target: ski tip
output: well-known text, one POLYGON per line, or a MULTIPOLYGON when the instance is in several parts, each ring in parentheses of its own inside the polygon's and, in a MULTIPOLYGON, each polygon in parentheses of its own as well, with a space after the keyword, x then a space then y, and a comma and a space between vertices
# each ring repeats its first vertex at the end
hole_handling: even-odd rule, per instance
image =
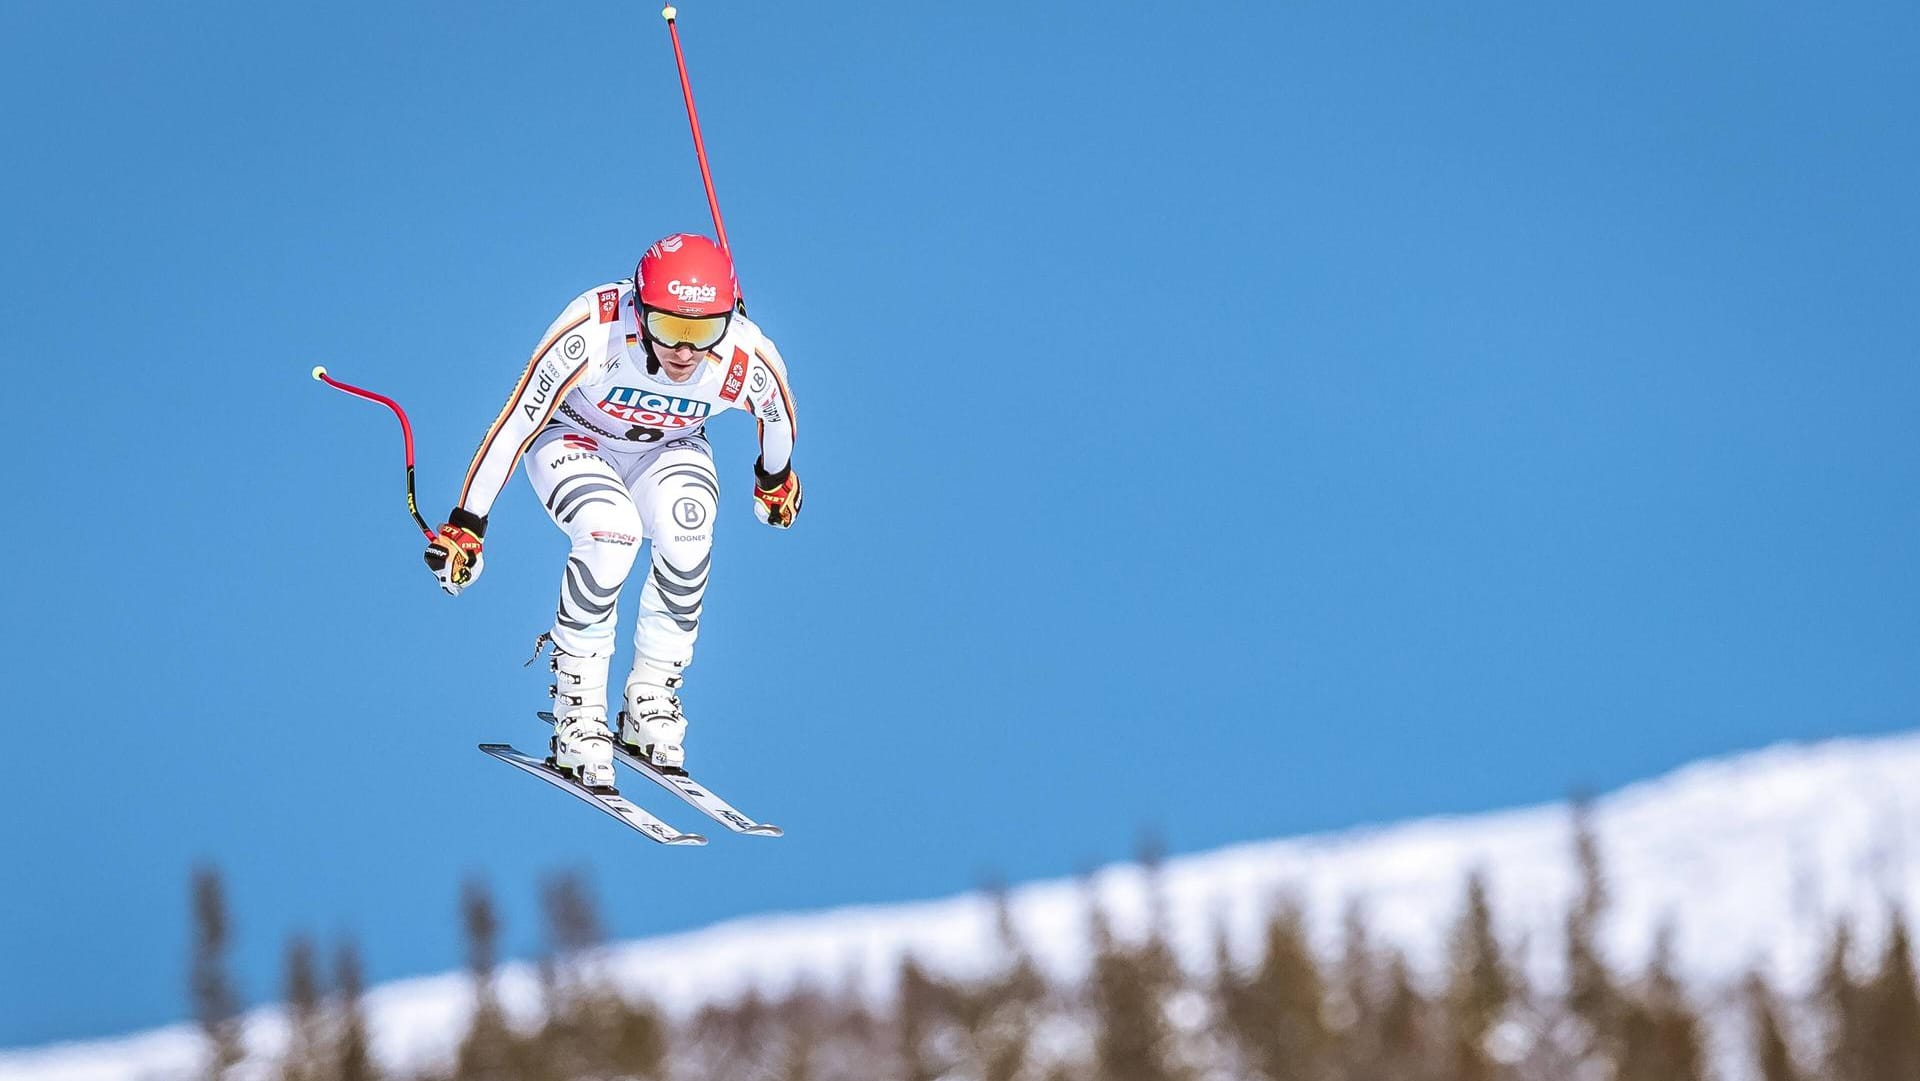
POLYGON ((783 827, 765 823, 739 831, 745 836, 784 837, 783 827))

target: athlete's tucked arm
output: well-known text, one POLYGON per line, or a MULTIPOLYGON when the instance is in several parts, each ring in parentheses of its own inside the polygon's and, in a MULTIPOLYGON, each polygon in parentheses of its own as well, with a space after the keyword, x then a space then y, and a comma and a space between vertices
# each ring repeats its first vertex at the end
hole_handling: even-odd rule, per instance
POLYGON ((762 336, 749 372, 747 403, 756 417, 761 453, 755 464, 754 512, 760 521, 779 528, 790 528, 802 505, 802 488, 791 461, 797 433, 797 421, 784 363, 773 343, 762 336))
POLYGON ((505 406, 487 430, 470 464, 459 498, 423 555, 445 591, 455 595, 478 579, 483 567, 482 542, 490 510, 525 448, 551 418, 561 401, 588 367, 592 351, 583 332, 595 312, 591 293, 576 299, 548 329, 505 406))

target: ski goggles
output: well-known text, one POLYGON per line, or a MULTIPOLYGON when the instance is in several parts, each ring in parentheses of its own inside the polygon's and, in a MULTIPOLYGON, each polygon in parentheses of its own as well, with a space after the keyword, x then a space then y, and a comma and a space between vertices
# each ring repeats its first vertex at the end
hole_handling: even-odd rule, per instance
POLYGON ((650 339, 669 348, 685 345, 702 350, 710 349, 718 343, 724 335, 730 323, 731 312, 710 316, 685 316, 648 308, 643 313, 646 329, 650 339))

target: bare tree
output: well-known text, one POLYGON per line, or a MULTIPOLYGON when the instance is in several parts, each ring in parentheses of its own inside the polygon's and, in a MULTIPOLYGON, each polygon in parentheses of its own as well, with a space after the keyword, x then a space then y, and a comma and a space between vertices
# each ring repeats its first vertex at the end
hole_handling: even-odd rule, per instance
POLYGON ((1178 987, 1178 974, 1163 943, 1151 938, 1137 947, 1118 940, 1108 917, 1088 886, 1090 935, 1094 949, 1090 987, 1086 988, 1093 1010, 1095 1065, 1103 1081, 1177 1081, 1181 1077, 1174 1032, 1166 1013, 1166 999, 1178 987))
POLYGON ((1228 972, 1220 985, 1223 999, 1221 1013, 1247 1062, 1260 1076, 1275 1081, 1317 1081, 1328 1076, 1332 1065, 1333 1035, 1325 1015, 1327 997, 1324 978, 1308 942, 1304 913, 1296 902, 1280 903, 1267 921, 1263 953, 1255 969, 1245 979, 1228 972))
POLYGON ((950 1069, 950 1053, 941 1047, 941 1035, 952 1012, 952 994, 945 984, 931 975, 917 959, 909 955, 901 959, 896 987, 896 1014, 897 1052, 903 1081, 935 1081, 950 1069))
POLYGON ((210 1081, 221 1081, 244 1057, 239 997, 227 968, 227 956, 231 943, 231 929, 220 872, 208 864, 195 869, 192 876, 194 931, 190 981, 196 1019, 210 1046, 205 1072, 210 1081))
POLYGON ((498 954, 499 921, 491 894, 483 879, 471 878, 462 886, 461 911, 466 948, 468 973, 473 984, 474 1008, 470 1027, 456 1054, 455 1081, 512 1081, 516 1076, 516 1041, 499 1002, 495 976, 498 954))
POLYGON ((1591 803, 1581 797, 1572 804, 1573 847, 1580 888, 1566 919, 1567 1008, 1574 1025, 1570 1053, 1576 1062, 1587 1064, 1583 1069, 1600 1069, 1618 1057, 1623 1004, 1618 982, 1601 951, 1602 930, 1611 900, 1605 877, 1591 803))
POLYGON ((1804 1077, 1797 1064, 1793 1051, 1781 1022, 1778 1002, 1763 973, 1756 971, 1748 977, 1745 990, 1750 1040, 1753 1056, 1761 1081, 1803 1081, 1804 1077))
POLYGON ((600 969, 598 953, 604 934, 595 903, 583 879, 576 874, 564 874, 550 879, 542 890, 551 955, 543 968, 547 988, 548 1016, 538 1039, 537 1061, 522 1064, 523 1076, 532 1068, 558 1078, 645 1077, 658 1074, 666 1054, 666 1029, 652 1010, 626 1002, 600 969))
POLYGON ((1915 1081, 1920 1078, 1920 987, 1916 986, 1912 939, 1903 912, 1894 906, 1889 917, 1889 925, 1879 967, 1866 988, 1865 1039, 1870 1081, 1915 1081))
POLYGON ((288 1026, 288 1041, 280 1072, 282 1081, 329 1081, 330 1064, 325 1061, 327 1040, 320 982, 311 941, 305 935, 295 935, 288 940, 286 948, 284 989, 288 1026))
POLYGON ((341 940, 335 951, 333 970, 334 995, 332 999, 333 1062, 337 1081, 379 1081, 380 1072, 372 1056, 362 998, 364 990, 364 970, 357 943, 350 937, 341 940))
POLYGON ((1463 909, 1451 936, 1449 955, 1449 979, 1445 999, 1453 1075, 1456 1081, 1494 1081, 1502 1072, 1489 1051, 1489 1041, 1497 1025, 1502 1021, 1514 997, 1513 977, 1498 938, 1485 875, 1477 869, 1469 875, 1463 909))
POLYGON ((1851 971, 1853 938, 1850 926, 1842 919, 1833 929, 1815 990, 1815 1001, 1825 1033, 1820 1075, 1824 1081, 1867 1081, 1871 1078, 1870 1041, 1867 1024, 1868 1002, 1865 990, 1855 979, 1851 971))
POLYGON ((1658 932, 1654 953, 1641 989, 1621 1010, 1616 1077, 1623 1081, 1704 1081, 1707 1073, 1703 1025, 1675 973, 1671 927, 1658 932))
POLYGON ((1385 982, 1383 994, 1374 1013, 1373 1027, 1376 1031, 1376 1056, 1371 1069, 1365 1072, 1349 1071, 1348 1081, 1422 1081, 1435 1075, 1435 1067, 1430 1050, 1435 1041, 1430 1032, 1430 1007, 1417 988, 1404 955, 1397 950, 1390 953, 1385 964, 1385 982))

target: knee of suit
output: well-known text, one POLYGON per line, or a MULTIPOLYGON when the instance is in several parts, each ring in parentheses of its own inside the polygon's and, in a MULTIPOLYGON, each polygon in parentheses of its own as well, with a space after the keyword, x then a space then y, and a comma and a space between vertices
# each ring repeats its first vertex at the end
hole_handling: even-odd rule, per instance
POLYGON ((663 562, 681 573, 687 573, 709 560, 713 544, 710 535, 692 539, 683 534, 678 536, 652 537, 652 554, 654 563, 663 562))
POLYGON ((568 531, 574 553, 596 564, 604 565, 614 562, 632 563, 642 536, 642 525, 639 515, 630 502, 617 503, 598 503, 583 509, 569 525, 568 531))
POLYGON ((655 553, 678 566, 688 566, 704 557, 712 547, 713 501, 703 492, 698 494, 683 494, 669 503, 666 515, 656 515, 655 528, 650 536, 655 553))

